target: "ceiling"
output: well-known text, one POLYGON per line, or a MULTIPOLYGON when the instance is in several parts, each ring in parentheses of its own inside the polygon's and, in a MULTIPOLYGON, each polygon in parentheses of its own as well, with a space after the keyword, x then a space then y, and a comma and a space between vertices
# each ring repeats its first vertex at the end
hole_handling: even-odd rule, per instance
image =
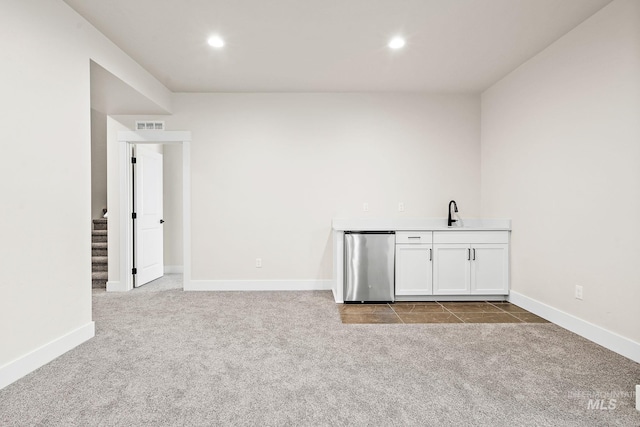
POLYGON ((456 92, 471 93, 481 92, 602 8, 612 0, 108 0, 63 0, 139 63, 173 92, 343 92, 368 91, 456 92), (392 51, 386 45, 391 36, 402 34, 408 42, 402 50, 392 51), (216 51, 207 44, 207 37, 217 33, 225 39, 225 47, 216 51))

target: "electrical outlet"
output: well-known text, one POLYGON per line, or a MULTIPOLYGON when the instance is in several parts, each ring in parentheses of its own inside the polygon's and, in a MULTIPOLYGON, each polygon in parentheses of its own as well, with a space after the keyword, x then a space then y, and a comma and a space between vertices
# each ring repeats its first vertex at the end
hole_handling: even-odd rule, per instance
POLYGON ((579 285, 576 285, 575 288, 575 298, 581 300, 583 299, 583 287, 579 285))
POLYGON ((262 259, 260 258, 256 258, 256 268, 261 268, 262 266, 262 259))
POLYGON ((400 212, 404 212, 405 210, 405 206, 403 202, 399 202, 398 207, 398 211, 400 212))
POLYGON ((363 210, 364 212, 368 212, 369 210, 369 204, 366 202, 364 202, 363 205, 363 210))

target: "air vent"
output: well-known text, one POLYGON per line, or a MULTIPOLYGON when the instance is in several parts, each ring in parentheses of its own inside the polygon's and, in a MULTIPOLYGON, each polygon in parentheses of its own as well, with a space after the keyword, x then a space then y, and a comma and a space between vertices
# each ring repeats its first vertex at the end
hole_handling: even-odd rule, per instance
POLYGON ((165 122, 163 121, 136 121, 136 130, 165 130, 165 122))

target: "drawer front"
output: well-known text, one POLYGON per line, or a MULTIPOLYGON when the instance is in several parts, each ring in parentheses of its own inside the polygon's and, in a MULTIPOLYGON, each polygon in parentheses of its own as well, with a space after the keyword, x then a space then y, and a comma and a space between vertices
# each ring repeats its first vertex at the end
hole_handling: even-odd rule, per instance
POLYGON ((396 232, 396 244, 432 244, 432 232, 428 231, 417 231, 413 232, 409 231, 404 231, 400 232, 396 232))
POLYGON ((451 231, 433 231, 433 243, 466 243, 470 244, 481 243, 509 243, 509 231, 463 231, 453 230, 451 231))

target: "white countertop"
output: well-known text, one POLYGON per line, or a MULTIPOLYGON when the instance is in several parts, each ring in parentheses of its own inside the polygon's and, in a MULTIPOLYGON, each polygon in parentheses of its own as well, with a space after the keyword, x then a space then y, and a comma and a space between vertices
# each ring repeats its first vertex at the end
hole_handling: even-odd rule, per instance
POLYGON ((511 231, 511 220, 503 219, 463 219, 463 227, 457 226, 447 227, 447 218, 336 218, 332 219, 332 228, 336 231, 446 231, 511 231))

